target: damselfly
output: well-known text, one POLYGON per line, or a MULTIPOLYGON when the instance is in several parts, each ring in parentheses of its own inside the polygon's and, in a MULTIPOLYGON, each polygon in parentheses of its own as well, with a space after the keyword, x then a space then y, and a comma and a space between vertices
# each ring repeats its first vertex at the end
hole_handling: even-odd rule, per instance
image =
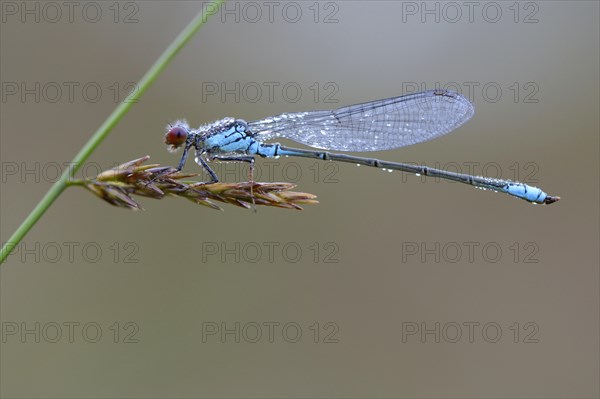
POLYGON ((195 161, 208 172, 213 183, 219 179, 206 161, 232 161, 249 162, 251 172, 256 155, 263 157, 291 156, 352 163, 390 170, 395 170, 460 182, 480 188, 501 192, 538 204, 550 204, 559 200, 558 196, 550 196, 540 189, 520 182, 471 175, 417 165, 393 162, 325 151, 292 148, 264 141, 277 138, 286 138, 305 145, 323 150, 362 152, 394 149, 426 141, 449 133, 470 119, 474 112, 473 106, 468 99, 457 93, 445 90, 432 90, 423 92, 353 105, 332 110, 287 113, 251 122, 228 117, 192 130, 185 121, 178 121, 169 126, 164 141, 172 151, 183 147, 183 153, 177 170, 182 170, 192 146, 195 151, 195 161))

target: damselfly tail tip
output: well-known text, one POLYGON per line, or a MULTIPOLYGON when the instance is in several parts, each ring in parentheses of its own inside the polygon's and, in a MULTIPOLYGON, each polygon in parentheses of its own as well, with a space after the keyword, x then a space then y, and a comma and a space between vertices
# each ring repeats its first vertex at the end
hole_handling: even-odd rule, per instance
POLYGON ((544 204, 551 204, 557 202, 562 198, 558 196, 547 196, 544 201, 544 204))

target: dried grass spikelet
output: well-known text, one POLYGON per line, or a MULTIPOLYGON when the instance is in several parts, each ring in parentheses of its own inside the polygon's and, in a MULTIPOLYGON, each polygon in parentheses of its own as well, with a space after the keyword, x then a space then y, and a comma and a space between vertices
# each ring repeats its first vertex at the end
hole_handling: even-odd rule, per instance
POLYGON ((300 205, 317 204, 316 196, 312 194, 289 191, 297 186, 290 183, 271 183, 251 182, 229 183, 210 183, 184 182, 180 180, 198 176, 198 174, 177 172, 174 167, 163 167, 157 164, 142 165, 151 157, 146 156, 125 163, 114 168, 103 172, 91 179, 72 182, 73 185, 82 185, 95 194, 112 205, 134 210, 142 209, 140 205, 135 201, 132 195, 161 199, 167 196, 183 197, 196 203, 214 209, 223 210, 212 201, 216 201, 231 204, 246 208, 251 208, 252 204, 302 210, 300 205))

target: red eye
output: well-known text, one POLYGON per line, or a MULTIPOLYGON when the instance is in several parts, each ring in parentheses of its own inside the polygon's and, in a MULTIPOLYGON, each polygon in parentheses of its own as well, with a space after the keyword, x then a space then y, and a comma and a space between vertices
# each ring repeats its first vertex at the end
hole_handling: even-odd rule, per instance
POLYGON ((165 138, 165 143, 173 148, 176 148, 182 145, 186 142, 188 131, 184 128, 180 126, 174 126, 166 133, 165 138))

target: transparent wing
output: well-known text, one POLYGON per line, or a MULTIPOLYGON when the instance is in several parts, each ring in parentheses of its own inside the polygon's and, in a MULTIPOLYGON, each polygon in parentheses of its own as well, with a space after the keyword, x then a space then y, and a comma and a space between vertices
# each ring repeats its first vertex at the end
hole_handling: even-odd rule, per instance
POLYGON ((260 142, 277 138, 286 138, 315 148, 357 152, 385 150, 406 146, 429 140, 446 134, 455 129, 471 118, 474 112, 473 105, 463 96, 455 92, 444 90, 432 90, 424 92, 348 106, 334 110, 314 111, 294 113, 287 113, 248 123, 251 131, 260 142))

